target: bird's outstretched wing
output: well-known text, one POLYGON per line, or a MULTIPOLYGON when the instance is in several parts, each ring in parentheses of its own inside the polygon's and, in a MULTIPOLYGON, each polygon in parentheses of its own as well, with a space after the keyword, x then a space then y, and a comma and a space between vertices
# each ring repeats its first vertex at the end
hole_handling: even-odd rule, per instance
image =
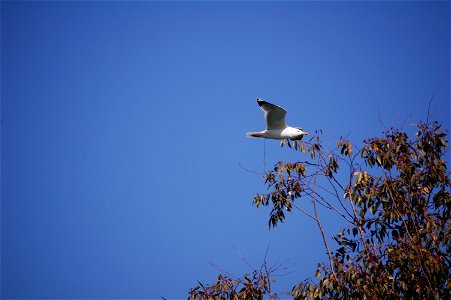
POLYGON ((287 126, 285 121, 286 111, 282 107, 278 106, 257 98, 257 102, 261 109, 264 111, 265 115, 266 128, 267 130, 278 129, 283 129, 287 126))

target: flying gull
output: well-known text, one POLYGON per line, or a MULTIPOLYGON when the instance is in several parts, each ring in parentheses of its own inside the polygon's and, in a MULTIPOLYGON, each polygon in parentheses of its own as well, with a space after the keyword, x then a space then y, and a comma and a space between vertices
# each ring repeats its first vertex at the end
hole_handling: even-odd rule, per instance
POLYGON ((285 123, 286 110, 279 106, 272 104, 261 99, 257 98, 257 102, 260 107, 264 112, 266 126, 266 130, 258 132, 251 132, 247 133, 247 137, 259 137, 269 139, 275 139, 279 140, 283 139, 300 140, 309 133, 302 130, 302 128, 297 127, 293 127, 287 126, 286 121, 285 123))

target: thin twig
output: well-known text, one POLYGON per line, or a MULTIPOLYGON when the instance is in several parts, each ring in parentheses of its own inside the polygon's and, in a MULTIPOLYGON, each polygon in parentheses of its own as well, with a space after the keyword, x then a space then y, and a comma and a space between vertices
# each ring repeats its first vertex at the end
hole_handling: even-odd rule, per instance
POLYGON ((427 124, 429 124, 430 110, 431 104, 434 97, 434 93, 433 93, 429 101, 428 107, 427 118, 427 124))
POLYGON ((218 266, 217 265, 210 261, 210 265, 214 268, 216 269, 221 273, 225 274, 234 280, 237 281, 237 278, 230 273, 218 266))
POLYGON ((383 122, 380 116, 380 108, 381 107, 377 106, 378 120, 380 124, 381 124, 384 129, 385 132, 386 129, 385 124, 383 122))
MULTIPOLYGON (((351 224, 354 224, 354 222, 350 219, 342 212, 333 206, 328 202, 319 194, 313 190, 309 189, 313 192, 309 193, 304 190, 304 193, 313 199, 314 197, 318 197, 324 201, 327 205, 322 204, 320 200, 319 202, 319 199, 316 199, 317 202, 324 207, 330 210, 332 210, 336 212, 340 215, 348 222, 351 224), (313 193, 313 197, 312 195, 313 193)), ((351 215, 350 217, 352 217, 351 215)))
POLYGON ((242 165, 240 162, 238 162, 239 166, 244 170, 247 172, 252 173, 259 175, 263 175, 266 174, 262 172, 258 172, 254 170, 248 169, 243 166, 242 165))
POLYGON ((403 122, 402 127, 401 125, 401 130, 403 130, 406 123, 409 118, 412 117, 413 113, 412 113, 408 115, 403 122))
POLYGON ((332 182, 328 176, 327 178, 330 184, 333 188, 335 192, 336 196, 339 201, 340 206, 345 210, 349 217, 353 218, 353 217, 348 210, 344 205, 341 198, 338 194, 338 192, 335 186, 332 182))
POLYGON ((256 270, 245 258, 238 250, 234 245, 233 247, 235 251, 240 257, 243 261, 244 262, 254 271, 256 271, 256 270))
MULTIPOLYGON (((268 288, 269 294, 269 299, 272 300, 273 298, 272 290, 271 285, 271 273, 268 269, 267 267, 266 256, 267 252, 265 255, 264 265, 266 276, 268 288)), ((267 251, 269 249, 269 245, 268 247, 267 251)))
POLYGON ((293 207, 294 207, 303 213, 310 218, 316 221, 316 218, 306 211, 298 206, 292 202, 291 202, 293 207))
MULTIPOLYGON (((327 251, 329 257, 331 270, 336 281, 337 283, 338 281, 338 279, 335 270, 332 255, 328 245, 327 240, 325 235, 324 230, 320 221, 319 222, 318 214, 316 206, 316 197, 314 197, 312 202, 315 214, 315 220, 319 228, 322 235, 323 241, 327 251)), ((314 185, 316 185, 316 179, 315 177, 314 185)))

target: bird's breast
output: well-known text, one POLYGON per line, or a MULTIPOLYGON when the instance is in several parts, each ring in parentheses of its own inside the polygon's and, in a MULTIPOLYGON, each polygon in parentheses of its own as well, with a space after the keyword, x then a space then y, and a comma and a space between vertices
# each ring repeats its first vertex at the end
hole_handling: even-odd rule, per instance
POLYGON ((299 133, 297 129, 292 127, 286 127, 281 133, 282 138, 285 139, 299 139, 299 133))

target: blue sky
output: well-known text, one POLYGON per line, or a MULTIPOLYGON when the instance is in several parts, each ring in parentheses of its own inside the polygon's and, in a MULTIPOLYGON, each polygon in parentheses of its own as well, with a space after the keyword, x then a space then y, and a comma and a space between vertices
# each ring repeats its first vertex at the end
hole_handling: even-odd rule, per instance
MULTIPOLYGON (((433 93, 432 116, 449 129, 450 115, 449 2, 66 2, 3 2, 1 7, 1 298, 131 298, 186 297, 188 289, 199 281, 211 283, 220 272, 211 266, 210 261, 237 276, 250 271, 237 252, 257 267, 270 243, 269 262, 293 264, 292 273, 278 280, 277 289, 282 291, 314 274, 316 263, 327 259, 316 226, 299 214, 288 215, 286 223, 269 232, 267 225, 268 211, 252 207, 252 195, 266 191, 260 175, 247 172, 238 165, 263 172, 263 140, 245 138, 245 132, 264 129, 263 116, 255 101, 256 96, 288 109, 287 122, 311 132, 322 128, 324 144, 333 146, 338 137, 346 135, 356 144, 381 132, 385 126, 409 124, 425 119, 429 100, 433 93)), ((280 147, 278 141, 266 141, 266 163, 268 167, 280 160, 297 160, 298 154, 280 147)), ((342 221, 324 214, 327 233, 330 238, 339 231, 342 221)))

